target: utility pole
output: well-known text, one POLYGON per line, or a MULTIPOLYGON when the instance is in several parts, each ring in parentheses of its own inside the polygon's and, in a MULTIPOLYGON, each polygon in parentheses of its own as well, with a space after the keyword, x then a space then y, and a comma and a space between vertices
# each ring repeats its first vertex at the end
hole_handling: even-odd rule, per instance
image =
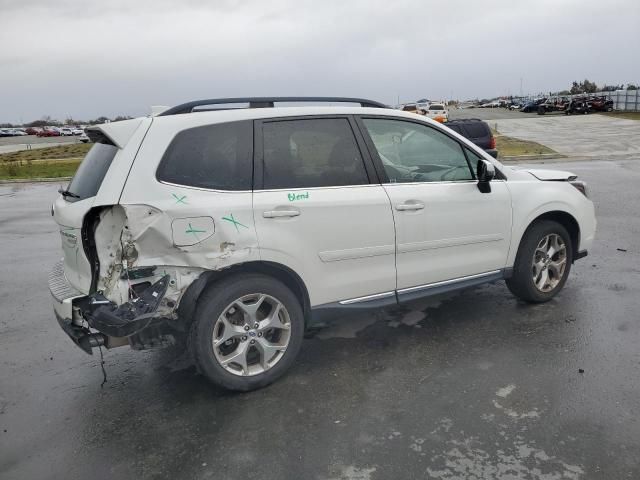
POLYGON ((522 98, 523 94, 523 80, 521 76, 520 78, 520 95, 522 98))

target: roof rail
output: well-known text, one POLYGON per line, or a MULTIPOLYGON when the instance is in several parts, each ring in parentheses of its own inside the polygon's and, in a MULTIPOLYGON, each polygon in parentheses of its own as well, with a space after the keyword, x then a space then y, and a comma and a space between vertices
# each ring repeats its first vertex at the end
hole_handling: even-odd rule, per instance
POLYGON ((188 113, 191 113, 196 107, 210 105, 220 105, 229 104, 248 103, 250 108, 269 108, 274 107, 274 103, 279 102, 289 102, 293 103, 300 102, 313 102, 342 103, 355 103, 359 104, 363 107, 384 108, 389 108, 388 106, 378 102, 370 100, 358 98, 340 97, 249 97, 245 98, 229 98, 198 100, 185 103, 175 106, 157 115, 164 116, 188 113))

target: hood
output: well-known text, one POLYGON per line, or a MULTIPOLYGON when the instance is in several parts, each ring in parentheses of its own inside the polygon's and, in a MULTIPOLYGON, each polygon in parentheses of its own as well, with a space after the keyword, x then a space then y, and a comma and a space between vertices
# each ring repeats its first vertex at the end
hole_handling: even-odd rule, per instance
POLYGON ((538 179, 544 181, 564 181, 575 180, 578 176, 570 172, 554 170, 542 169, 527 169, 526 171, 538 179))

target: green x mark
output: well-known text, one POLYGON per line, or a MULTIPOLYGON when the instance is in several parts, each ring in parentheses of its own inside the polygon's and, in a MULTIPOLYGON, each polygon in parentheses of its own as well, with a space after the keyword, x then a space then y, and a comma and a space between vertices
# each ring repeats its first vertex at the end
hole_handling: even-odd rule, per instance
POLYGON ((197 238, 197 233, 206 233, 206 231, 205 230, 201 230, 195 229, 192 227, 191 223, 189 223, 189 227, 185 232, 185 233, 190 234, 190 233, 195 235, 194 236, 197 238))
POLYGON ((186 195, 180 197, 174 193, 172 193, 172 195, 176 200, 176 204, 179 203, 186 204, 185 198, 186 200, 186 195))
POLYGON ((234 218, 233 214, 231 214, 227 217, 222 217, 222 219, 230 222, 234 225, 237 231, 238 233, 239 231, 238 225, 248 229, 249 227, 239 222, 234 218))

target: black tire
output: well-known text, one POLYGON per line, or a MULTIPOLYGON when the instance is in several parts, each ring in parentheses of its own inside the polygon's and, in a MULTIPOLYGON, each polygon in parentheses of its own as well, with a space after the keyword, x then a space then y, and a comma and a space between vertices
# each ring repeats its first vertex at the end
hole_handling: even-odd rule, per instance
POLYGON ((570 235, 562 225, 554 221, 543 220, 535 223, 528 228, 521 241, 516 256, 512 277, 506 280, 506 284, 512 293, 523 300, 532 303, 543 303, 549 301, 562 289, 568 277, 573 259, 573 249, 570 235), (542 239, 549 234, 558 234, 564 242, 566 250, 566 262, 563 274, 558 284, 551 290, 547 292, 543 292, 536 287, 532 274, 532 262, 536 248, 542 239))
POLYGON ((198 302, 198 308, 190 334, 190 350, 199 371, 214 383, 227 389, 238 391, 248 391, 265 387, 283 375, 293 363, 302 345, 305 323, 301 302, 291 290, 281 282, 269 276, 258 274, 237 274, 220 281, 203 293, 198 302), (289 314, 291 332, 288 346, 277 363, 264 372, 248 376, 240 376, 226 370, 218 361, 214 353, 213 340, 215 322, 229 304, 244 296, 257 293, 263 293, 275 298, 284 305, 289 314))

